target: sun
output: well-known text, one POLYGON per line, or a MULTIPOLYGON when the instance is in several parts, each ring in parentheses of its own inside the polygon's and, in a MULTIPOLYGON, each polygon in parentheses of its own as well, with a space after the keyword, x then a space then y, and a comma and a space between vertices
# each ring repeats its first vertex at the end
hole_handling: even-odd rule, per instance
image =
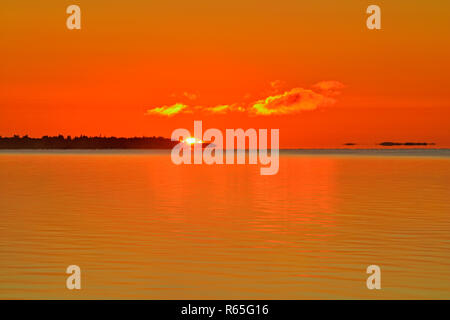
POLYGON ((188 144, 203 143, 203 141, 202 140, 198 140, 198 139, 194 137, 191 137, 187 138, 183 141, 188 144))

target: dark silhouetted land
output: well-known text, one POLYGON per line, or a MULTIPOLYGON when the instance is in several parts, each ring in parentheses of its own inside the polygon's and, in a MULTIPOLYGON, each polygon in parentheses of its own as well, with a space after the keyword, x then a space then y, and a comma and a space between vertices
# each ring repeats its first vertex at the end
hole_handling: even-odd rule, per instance
POLYGON ((435 145, 435 143, 419 142, 383 142, 378 145, 385 146, 422 146, 435 145))
POLYGON ((21 136, 16 135, 12 137, 0 137, 0 149, 172 149, 178 142, 162 137, 133 137, 129 138, 117 137, 95 137, 81 136, 72 138, 71 136, 64 137, 63 135, 55 136, 44 136, 40 138, 31 138, 27 136, 21 136))

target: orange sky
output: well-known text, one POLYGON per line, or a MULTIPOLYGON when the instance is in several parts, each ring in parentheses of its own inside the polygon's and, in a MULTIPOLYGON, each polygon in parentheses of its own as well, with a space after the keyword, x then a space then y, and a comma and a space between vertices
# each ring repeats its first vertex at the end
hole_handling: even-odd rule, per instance
POLYGON ((280 128, 280 147, 336 147, 350 141, 367 146, 383 141, 421 141, 436 142, 438 147, 450 147, 450 21, 449 17, 450 3, 417 1, 349 1, 343 3, 329 0, 307 1, 228 0, 224 1, 137 1, 25 1, 3 0, 0 12, 0 135, 25 134, 32 136, 70 134, 133 136, 170 135, 174 129, 181 127, 193 130, 193 120, 203 120, 203 128, 280 128), (378 4, 382 11, 382 31, 367 30, 365 9, 370 4, 378 4), (82 30, 66 29, 66 6, 78 3, 82 12, 82 30), (178 103, 188 106, 184 111, 169 117, 148 111, 178 103), (286 112, 257 113, 253 106, 269 97, 275 97, 277 104, 265 106, 286 112), (338 90, 324 92, 314 84, 332 80, 344 86, 338 90), (232 106, 223 113, 207 112, 208 108, 225 105, 232 106))

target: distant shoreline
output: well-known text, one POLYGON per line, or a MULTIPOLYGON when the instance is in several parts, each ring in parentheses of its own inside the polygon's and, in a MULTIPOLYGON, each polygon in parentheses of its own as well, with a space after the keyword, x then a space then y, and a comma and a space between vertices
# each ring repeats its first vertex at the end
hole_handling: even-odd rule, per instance
POLYGON ((44 136, 40 138, 31 138, 27 136, 23 136, 21 137, 16 135, 12 137, 0 137, 0 149, 8 149, 15 150, 19 149, 40 150, 49 150, 53 149, 58 150, 75 150, 122 149, 172 149, 178 142, 162 137, 133 137, 129 138, 119 137, 95 137, 81 136, 72 138, 71 136, 65 137, 61 135, 57 136, 44 136))
MULTIPOLYGON (((311 153, 317 154, 324 153, 339 153, 343 154, 358 153, 363 153, 365 152, 373 154, 378 153, 388 154, 401 153, 431 152, 450 152, 450 147, 444 147, 442 148, 283 148, 279 149, 280 153, 288 152, 311 153)), ((51 153, 52 151, 59 152, 83 152, 87 153, 92 152, 116 152, 118 153, 127 151, 131 152, 160 151, 169 152, 172 150, 168 148, 99 148, 98 149, 90 148, 79 149, 73 148, 70 149, 54 148, 36 149, 18 148, 12 149, 0 148, 0 152, 18 152, 22 151, 27 152, 47 152, 51 153)), ((252 151, 259 151, 257 150, 248 150, 236 149, 233 151, 239 152, 243 151, 247 152, 252 151)), ((228 150, 224 150, 225 153, 228 150)))
MULTIPOLYGON (((32 138, 28 136, 20 136, 16 135, 11 137, 0 137, 0 150, 164 150, 171 149, 180 142, 162 137, 131 137, 127 138, 123 137, 108 137, 96 136, 92 137, 84 136, 78 136, 73 138, 70 136, 64 137, 63 135, 53 136, 44 136, 40 138, 32 138)), ((304 147, 282 148, 279 150, 445 150, 450 148, 442 147, 436 147, 436 143, 420 142, 383 142, 372 145, 366 145, 347 142, 338 147, 304 147)))

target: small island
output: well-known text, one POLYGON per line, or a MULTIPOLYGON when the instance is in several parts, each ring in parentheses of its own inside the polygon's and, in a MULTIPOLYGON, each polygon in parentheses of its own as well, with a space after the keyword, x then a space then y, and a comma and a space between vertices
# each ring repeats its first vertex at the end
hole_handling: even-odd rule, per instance
POLYGON ((385 146, 424 146, 435 145, 435 143, 421 142, 383 142, 378 145, 385 146))

